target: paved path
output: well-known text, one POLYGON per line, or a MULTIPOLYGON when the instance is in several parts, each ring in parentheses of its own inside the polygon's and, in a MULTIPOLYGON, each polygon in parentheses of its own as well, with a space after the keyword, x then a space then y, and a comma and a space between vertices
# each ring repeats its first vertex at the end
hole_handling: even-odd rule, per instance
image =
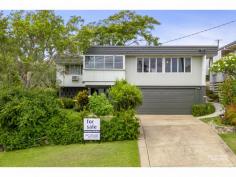
POLYGON ((210 126, 193 117, 189 115, 169 115, 141 115, 139 116, 141 123, 141 134, 138 142, 139 146, 139 150, 141 163, 141 166, 152 166, 150 167, 158 166, 162 166, 171 167, 175 166, 196 167, 211 167, 224 166, 228 167, 232 166, 236 166, 236 157, 233 153, 229 148, 221 139, 210 126))
POLYGON ((224 109, 223 105, 222 105, 219 103, 211 103, 213 104, 215 108, 215 112, 211 114, 203 116, 197 117, 195 118, 199 119, 208 118, 216 117, 222 114, 224 114, 224 109))

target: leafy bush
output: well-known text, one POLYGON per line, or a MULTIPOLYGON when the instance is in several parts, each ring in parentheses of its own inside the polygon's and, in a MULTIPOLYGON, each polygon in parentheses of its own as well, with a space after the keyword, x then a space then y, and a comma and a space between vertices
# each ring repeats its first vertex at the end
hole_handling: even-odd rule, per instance
POLYGON ((135 109, 138 105, 142 104, 142 93, 140 89, 134 85, 132 85, 128 83, 124 80, 120 80, 122 81, 116 81, 115 85, 109 89, 109 95, 111 102, 113 105, 115 110, 118 111, 126 110, 131 109, 135 109))
POLYGON ((76 120, 75 119, 71 120, 69 117, 63 116, 59 116, 61 117, 54 117, 49 120, 46 126, 47 128, 46 130, 47 140, 49 144, 54 144, 56 145, 61 144, 63 145, 68 144, 79 143, 83 142, 83 121, 82 117, 76 120))
MULTIPOLYGON (((83 143, 83 118, 87 116, 87 112, 85 111, 78 113, 71 110, 61 110, 58 100, 54 92, 47 90, 32 89, 28 90, 16 88, 18 89, 11 89, 6 91, 0 92, 0 144, 3 144, 6 150, 22 149, 50 144, 60 144, 83 143), (68 117, 73 114, 73 118, 68 117)), ((132 109, 127 111, 117 112, 113 118, 106 121, 101 119, 101 141, 107 141, 126 140, 137 139, 139 124, 135 117, 135 113, 132 109)))
POLYGON ((103 94, 103 93, 99 95, 98 96, 96 92, 90 97, 89 98, 89 110, 93 113, 98 116, 103 116, 111 114, 113 110, 113 107, 107 98, 105 94, 103 94))
POLYGON ((213 104, 211 103, 205 103, 203 104, 196 104, 192 106, 192 115, 195 116, 201 116, 210 114, 215 112, 215 108, 213 104))
POLYGON ((82 142, 83 134, 83 129, 82 118, 78 113, 78 118, 71 120, 65 113, 60 110, 60 103, 59 103, 55 93, 47 90, 32 89, 28 90, 20 88, 18 89, 12 89, 1 92, 0 101, 2 103, 0 107, 0 144, 4 144, 6 150, 22 149, 37 146, 48 144, 66 144, 77 143, 82 142))
POLYGON ((47 122, 54 116, 60 116, 59 111, 60 107, 58 102, 56 98, 56 94, 54 91, 48 90, 32 89, 28 90, 20 88, 12 89, 3 91, 4 94, 1 94, 0 99, 1 104, 0 109, 0 126, 1 132, 3 132, 0 136, 0 144, 4 144, 8 150, 18 149, 35 146, 39 146, 43 137, 45 136, 45 131, 47 122))
POLYGON ((63 103, 64 108, 69 109, 75 108, 74 107, 75 103, 73 99, 65 97, 61 98, 61 99, 63 103))
POLYGON ((236 98, 236 80, 232 80, 232 88, 233 96, 235 96, 236 98))
POLYGON ((81 111, 85 109, 87 109, 87 107, 89 100, 88 95, 89 97, 88 92, 87 90, 82 90, 84 91, 80 91, 75 98, 76 102, 75 103, 75 108, 77 111, 81 111))
POLYGON ((223 123, 226 124, 234 125, 235 127, 236 123, 236 105, 228 105, 227 107, 226 105, 225 117, 224 115, 223 123))
POLYGON ((226 105, 236 104, 234 97, 236 97, 236 81, 229 78, 226 78, 224 82, 219 85, 219 93, 220 101, 223 105, 227 106, 226 105))
POLYGON ((137 139, 139 134, 139 124, 137 118, 136 119, 134 110, 129 110, 125 111, 119 112, 115 115, 115 117, 108 121, 102 120, 101 127, 101 141, 109 141, 126 140, 130 140, 137 139))

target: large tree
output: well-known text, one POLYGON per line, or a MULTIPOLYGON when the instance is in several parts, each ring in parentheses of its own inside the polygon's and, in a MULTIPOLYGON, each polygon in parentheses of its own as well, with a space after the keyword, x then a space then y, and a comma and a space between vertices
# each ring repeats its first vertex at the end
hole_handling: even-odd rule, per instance
POLYGON ((133 11, 121 11, 105 19, 98 22, 89 23, 88 25, 84 25, 79 31, 77 36, 80 44, 81 51, 85 52, 88 47, 92 45, 101 45, 118 46, 141 45, 154 45, 154 46, 158 45, 158 37, 154 36, 151 32, 155 29, 155 25, 161 24, 155 19, 146 15, 144 16, 140 15, 133 11))
POLYGON ((55 56, 67 53, 73 54, 78 52, 78 47, 75 38, 78 28, 78 24, 83 20, 79 17, 73 17, 65 24, 61 16, 56 15, 53 11, 13 11, 8 18, 9 26, 8 24, 9 37, 14 41, 15 51, 14 53, 21 79, 25 86, 30 87, 44 86, 47 87, 55 86, 55 73, 55 64, 51 61, 55 56))
POLYGON ((9 27, 8 17, 4 16, 2 12, 0 12, 0 58, 0 86, 9 86, 16 85, 20 84, 20 80, 19 75, 17 68, 15 64, 15 53, 14 40, 10 37, 9 30, 8 31, 9 27))

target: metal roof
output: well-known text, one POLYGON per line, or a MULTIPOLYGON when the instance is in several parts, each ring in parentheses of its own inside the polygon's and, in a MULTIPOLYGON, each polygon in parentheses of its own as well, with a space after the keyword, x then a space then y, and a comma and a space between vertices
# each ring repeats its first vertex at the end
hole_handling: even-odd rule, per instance
POLYGON ((83 57, 79 55, 74 56, 76 55, 69 56, 71 55, 65 55, 63 56, 58 56, 54 57, 54 59, 55 63, 60 64, 78 64, 82 63, 82 61, 83 57))
POLYGON ((234 41, 220 48, 219 49, 219 50, 223 50, 228 48, 234 45, 236 45, 236 41, 234 41))
POLYGON ((207 46, 201 45, 203 46, 127 46, 95 46, 88 49, 87 54, 88 55, 138 55, 136 54, 143 55, 183 55, 198 56, 202 56, 206 54, 208 56, 213 56, 217 55, 218 47, 216 46, 207 46))

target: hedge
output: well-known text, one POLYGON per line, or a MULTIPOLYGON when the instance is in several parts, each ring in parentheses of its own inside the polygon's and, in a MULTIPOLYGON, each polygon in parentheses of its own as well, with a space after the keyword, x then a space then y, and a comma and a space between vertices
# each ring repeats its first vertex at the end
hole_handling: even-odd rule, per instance
MULTIPOLYGON (((27 90, 19 88, 21 89, 11 89, 1 93, 0 98, 0 144, 3 144, 6 151, 18 149, 23 149, 38 146, 60 144, 84 143, 83 136, 83 118, 88 115, 78 113, 78 117, 71 119, 61 108, 55 93, 51 91, 34 89, 35 90, 27 90)), ((135 114, 133 110, 128 110, 121 112, 117 112, 112 119, 106 121, 101 119, 101 141, 132 140, 138 138, 139 130, 138 132, 139 125, 138 121, 135 117, 135 114)))
POLYGON ((192 115, 195 116, 202 116, 210 114, 215 112, 215 108, 213 104, 211 103, 205 103, 203 104, 194 104, 192 107, 192 115))

